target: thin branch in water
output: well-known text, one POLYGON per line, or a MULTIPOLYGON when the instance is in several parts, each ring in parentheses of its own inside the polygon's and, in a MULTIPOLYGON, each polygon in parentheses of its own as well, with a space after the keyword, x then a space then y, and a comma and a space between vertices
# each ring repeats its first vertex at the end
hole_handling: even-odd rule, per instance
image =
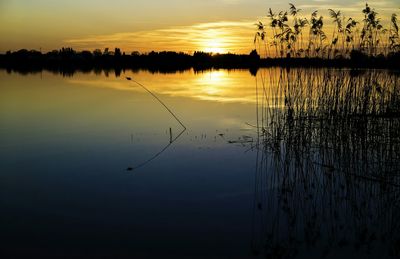
POLYGON ((170 134, 170 140, 168 144, 158 152, 154 155, 145 161, 134 167, 128 167, 126 171, 130 171, 135 170, 142 167, 146 165, 155 159, 170 147, 186 130, 187 129, 185 126, 178 118, 167 106, 164 102, 151 91, 146 87, 142 84, 135 80, 130 77, 126 77, 126 80, 131 81, 143 88, 146 91, 158 101, 175 119, 182 127, 183 128, 181 132, 174 138, 172 138, 172 131, 171 127, 169 130, 170 134))
POLYGON ((179 119, 167 106, 164 102, 151 91, 146 87, 142 84, 130 77, 126 77, 127 80, 135 83, 140 86, 151 95, 167 110, 177 121, 186 131, 187 128, 185 126, 179 119))

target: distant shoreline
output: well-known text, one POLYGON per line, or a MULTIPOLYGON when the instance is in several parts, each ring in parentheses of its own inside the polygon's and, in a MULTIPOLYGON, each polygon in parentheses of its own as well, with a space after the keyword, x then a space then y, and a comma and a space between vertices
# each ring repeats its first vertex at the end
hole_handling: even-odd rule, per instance
POLYGON ((386 57, 382 56, 374 57, 370 57, 363 55, 353 55, 352 58, 337 58, 333 59, 313 58, 269 58, 263 59, 254 51, 247 55, 243 54, 215 54, 200 52, 196 52, 192 55, 174 52, 151 52, 147 54, 143 54, 133 53, 129 55, 122 53, 117 48, 115 52, 105 53, 94 53, 87 51, 77 52, 69 48, 59 50, 43 54, 39 51, 31 50, 22 50, 5 54, 0 54, 0 69, 24 73, 46 70, 66 74, 78 71, 105 70, 122 70, 133 69, 131 70, 144 69, 156 72, 169 72, 180 71, 190 69, 198 70, 217 69, 250 69, 251 73, 256 73, 259 68, 274 67, 305 67, 322 68, 326 67, 339 68, 363 68, 400 70, 400 55, 398 54, 386 57))

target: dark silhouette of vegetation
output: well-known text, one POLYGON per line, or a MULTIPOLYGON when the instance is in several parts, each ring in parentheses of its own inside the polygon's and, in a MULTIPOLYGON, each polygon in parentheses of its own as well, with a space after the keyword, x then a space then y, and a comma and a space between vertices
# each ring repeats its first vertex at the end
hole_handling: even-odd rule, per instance
POLYGON ((353 18, 346 18, 341 11, 337 11, 332 9, 328 10, 333 23, 332 35, 330 38, 324 30, 324 17, 318 14, 318 11, 314 11, 309 18, 301 17, 301 9, 297 9, 292 3, 290 7, 289 11, 282 11, 275 13, 270 8, 266 18, 269 20, 268 26, 261 21, 256 24, 257 30, 254 40, 255 45, 259 53, 264 53, 264 57, 270 57, 292 59, 304 58, 313 59, 326 59, 330 60, 335 59, 350 59, 352 64, 362 64, 366 62, 375 63, 386 61, 392 64, 398 64, 400 55, 400 43, 397 20, 397 15, 393 14, 390 19, 389 28, 384 27, 376 11, 367 4, 362 11, 364 18, 362 21, 357 21, 353 18))
MULTIPOLYGON (((400 225, 394 220, 400 216, 399 197, 400 187, 400 75, 398 71, 367 69, 323 69, 281 67, 260 70, 257 74, 257 121, 256 127, 258 140, 252 147, 257 150, 252 249, 255 254, 261 254, 267 258, 400 258, 400 225)), ((329 36, 324 30, 324 18, 314 11, 309 19, 301 17, 301 10, 290 4, 290 11, 275 13, 270 9, 267 15, 269 28, 261 22, 256 24, 257 30, 254 40, 258 52, 271 64, 305 64, 316 61, 319 66, 351 63, 355 67, 363 67, 368 64, 372 67, 380 67, 381 62, 387 62, 387 67, 399 70, 400 44, 398 32, 397 16, 393 13, 386 29, 376 11, 367 4, 362 11, 364 19, 360 21, 344 17, 341 11, 330 9, 329 14, 334 26, 329 36)))
POLYGON ((257 77, 261 83, 257 85, 257 125, 258 141, 253 146, 257 151, 256 175, 254 213, 253 246, 254 253, 262 253, 267 258, 399 258, 400 226, 396 220, 400 215, 399 198, 400 186, 400 75, 396 72, 377 70, 354 70, 270 68, 260 71, 257 77))
POLYGON ((360 52, 351 52, 351 59, 346 58, 324 59, 317 57, 310 58, 306 57, 296 58, 261 58, 256 50, 251 51, 249 55, 225 54, 216 54, 201 52, 196 52, 192 55, 184 53, 170 52, 152 52, 145 54, 134 52, 128 55, 117 48, 115 52, 111 52, 107 48, 103 51, 97 49, 93 51, 76 51, 71 48, 62 48, 62 49, 44 53, 34 50, 28 50, 24 49, 13 52, 9 51, 5 54, 0 54, 0 69, 5 69, 9 72, 15 71, 21 73, 39 72, 45 70, 59 73, 65 76, 73 75, 75 71, 86 72, 94 71, 96 73, 104 71, 106 75, 112 70, 116 76, 120 75, 122 71, 129 69, 134 70, 144 69, 154 72, 170 72, 183 71, 188 69, 201 70, 225 68, 226 69, 249 69, 254 76, 260 67, 280 66, 297 67, 319 67, 382 68, 397 69, 400 61, 400 55, 369 57, 360 52))
POLYGON ((14 70, 19 72, 38 71, 44 69, 52 71, 58 71, 64 74, 72 73, 77 70, 81 71, 102 70, 111 70, 120 71, 126 69, 147 69, 151 71, 171 71, 184 70, 192 68, 199 70, 214 68, 247 68, 258 67, 260 58, 256 51, 252 51, 249 55, 225 54, 217 54, 201 52, 196 52, 192 55, 180 52, 152 52, 144 54, 138 52, 134 52, 127 54, 118 48, 111 52, 107 47, 104 51, 97 49, 93 51, 76 51, 71 48, 62 48, 62 49, 44 53, 34 50, 28 50, 24 49, 14 52, 8 51, 6 54, 0 55, 0 67, 10 71, 14 70))

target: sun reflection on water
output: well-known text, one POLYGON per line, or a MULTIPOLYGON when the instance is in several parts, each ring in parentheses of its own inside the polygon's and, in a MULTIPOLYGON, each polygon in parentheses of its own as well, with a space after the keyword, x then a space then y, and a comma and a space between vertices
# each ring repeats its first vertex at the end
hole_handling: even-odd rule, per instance
POLYGON ((159 95, 166 95, 174 97, 181 97, 202 100, 221 102, 238 103, 255 103, 254 84, 255 80, 248 70, 237 70, 233 71, 223 70, 211 70, 199 72, 188 70, 183 73, 171 74, 152 74, 146 71, 141 71, 137 73, 127 72, 119 78, 110 77, 105 79, 90 75, 79 76, 79 79, 73 78, 68 81, 76 85, 106 88, 111 88, 117 90, 140 92, 144 90, 136 86, 131 82, 124 80, 125 76, 131 77, 143 84, 152 91, 159 95))

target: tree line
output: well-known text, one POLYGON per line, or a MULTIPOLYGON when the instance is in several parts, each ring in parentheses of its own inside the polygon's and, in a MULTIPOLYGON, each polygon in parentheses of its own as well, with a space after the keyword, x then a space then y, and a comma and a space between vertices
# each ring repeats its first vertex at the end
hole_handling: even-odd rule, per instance
POLYGON ((142 53, 135 51, 128 54, 116 48, 111 52, 107 47, 103 51, 98 49, 91 51, 86 50, 80 51, 67 47, 45 53, 35 50, 29 50, 23 49, 16 51, 10 51, 0 55, 0 67, 10 69, 22 70, 37 69, 47 69, 51 70, 58 69, 76 69, 80 70, 100 68, 102 69, 113 68, 137 68, 169 70, 179 70, 193 68, 197 68, 201 69, 206 68, 248 68, 259 65, 260 58, 255 50, 248 54, 216 54, 197 51, 191 55, 186 53, 169 51, 142 53))

